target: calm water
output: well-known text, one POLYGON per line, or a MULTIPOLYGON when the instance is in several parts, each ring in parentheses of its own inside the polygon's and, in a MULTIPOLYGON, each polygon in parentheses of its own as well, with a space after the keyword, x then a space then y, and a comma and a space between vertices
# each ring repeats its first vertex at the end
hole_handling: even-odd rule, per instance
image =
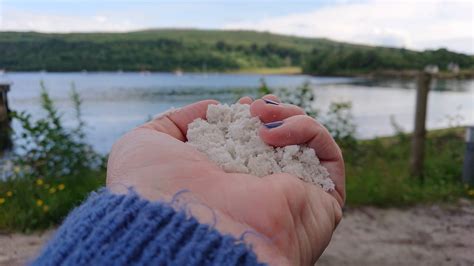
MULTIPOLYGON (((40 83, 42 80, 63 114, 67 125, 75 125, 72 116, 73 112, 69 97, 71 83, 75 84, 76 88, 84 100, 83 112, 87 127, 88 140, 98 150, 103 153, 107 153, 114 141, 127 131, 145 121, 149 118, 170 108, 182 106, 201 99, 214 98, 224 102, 232 102, 240 95, 256 95, 256 90, 262 76, 270 87, 282 87, 293 88, 308 80, 318 96, 314 105, 324 111, 331 101, 350 100, 353 104, 353 113, 357 127, 357 135, 360 139, 393 134, 394 130, 390 122, 390 115, 407 131, 412 130, 415 97, 414 82, 397 80, 380 80, 370 81, 348 78, 311 77, 302 75, 258 75, 236 74, 186 74, 179 76, 167 73, 155 73, 144 75, 137 73, 7 73, 0 76, 0 82, 5 81, 13 83, 9 98, 11 108, 19 111, 24 110, 38 116, 42 114, 38 104, 39 100, 40 83)), ((460 80, 436 81, 429 96, 428 128, 439 128, 456 125, 474 124, 474 80, 460 80)), ((14 128, 18 128, 18 124, 13 124, 14 128)))

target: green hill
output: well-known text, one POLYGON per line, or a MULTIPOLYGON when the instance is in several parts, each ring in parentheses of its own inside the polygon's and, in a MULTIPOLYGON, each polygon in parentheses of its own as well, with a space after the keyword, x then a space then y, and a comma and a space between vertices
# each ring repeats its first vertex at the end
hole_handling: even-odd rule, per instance
POLYGON ((0 32, 0 69, 11 71, 33 71, 37 70, 58 71, 115 71, 120 69, 126 71, 173 71, 179 69, 186 71, 231 71, 245 69, 289 67, 301 67, 306 73, 331 75, 369 72, 379 70, 397 70, 420 69, 429 64, 438 64, 442 70, 449 62, 455 62, 462 68, 474 68, 474 60, 472 56, 450 52, 444 49, 433 51, 418 52, 402 49, 375 47, 337 42, 325 39, 297 37, 250 31, 236 31, 159 29, 122 33, 92 33, 48 34, 32 32, 0 32))

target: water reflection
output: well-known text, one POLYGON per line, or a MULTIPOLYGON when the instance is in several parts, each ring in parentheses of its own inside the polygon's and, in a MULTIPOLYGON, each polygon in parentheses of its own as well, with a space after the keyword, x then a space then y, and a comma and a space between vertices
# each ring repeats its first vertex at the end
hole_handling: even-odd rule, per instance
MULTIPOLYGON (((39 106, 39 85, 42 80, 62 113, 67 126, 74 126, 74 111, 69 99, 69 88, 73 81, 79 93, 84 98, 83 117, 88 126, 86 130, 88 141, 102 153, 107 153, 114 141, 127 131, 147 120, 149 117, 173 107, 179 107, 203 99, 213 98, 229 104, 244 95, 257 96, 257 89, 263 76, 269 86, 275 88, 295 88, 307 80, 316 93, 317 99, 314 105, 324 113, 332 101, 352 101, 358 137, 363 139, 394 133, 389 116, 394 116, 397 122, 408 132, 412 128, 415 97, 415 82, 410 80, 367 80, 347 78, 315 77, 300 75, 270 75, 220 74, 184 74, 180 76, 167 73, 152 73, 145 76, 135 73, 9 73, 0 78, 14 83, 9 95, 11 108, 18 111, 27 111, 37 118, 43 114, 39 106)), ((474 123, 474 80, 438 80, 433 83, 433 89, 429 97, 427 127, 432 128, 452 126, 453 117, 457 118, 462 117, 457 124, 465 124, 474 123)), ((14 123, 13 127, 18 130, 18 125, 14 123)))

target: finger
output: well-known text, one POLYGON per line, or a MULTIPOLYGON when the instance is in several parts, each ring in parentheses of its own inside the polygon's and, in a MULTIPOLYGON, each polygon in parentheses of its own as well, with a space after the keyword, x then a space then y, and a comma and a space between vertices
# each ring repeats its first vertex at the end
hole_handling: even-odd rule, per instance
POLYGON ((295 105, 288 104, 284 104, 274 101, 268 101, 266 97, 265 99, 260 99, 253 102, 250 107, 250 111, 252 116, 258 117, 264 123, 268 123, 270 122, 283 120, 289 117, 297 115, 303 115, 305 114, 304 110, 299 107, 295 105))
POLYGON ((267 94, 262 97, 260 98, 270 100, 275 102, 280 103, 281 101, 278 96, 277 96, 273 94, 267 94))
POLYGON ((219 102, 214 100, 205 100, 203 101, 197 102, 186 106, 174 112, 169 113, 159 117, 143 125, 141 128, 148 128, 171 135, 173 137, 179 140, 184 141, 186 140, 186 135, 188 127, 188 124, 198 118, 206 119, 206 115, 208 106, 212 104, 219 104, 219 102))
POLYGON ((252 98, 248 96, 245 96, 241 98, 238 101, 239 104, 246 104, 250 105, 253 101, 253 99, 252 98))
POLYGON ((260 136, 264 142, 272 146, 281 147, 289 145, 306 144, 311 148, 315 150, 316 155, 331 174, 331 179, 335 182, 337 194, 333 194, 342 205, 345 198, 345 177, 343 156, 340 149, 328 131, 319 123, 311 117, 304 115, 296 115, 283 120, 267 124, 260 129, 260 136))
POLYGON ((280 121, 268 124, 260 129, 260 136, 267 144, 279 147, 297 144, 307 144, 312 148, 316 150, 318 155, 322 160, 329 161, 339 160, 341 157, 341 153, 336 143, 328 131, 319 123, 314 119, 305 115, 296 115, 280 121))

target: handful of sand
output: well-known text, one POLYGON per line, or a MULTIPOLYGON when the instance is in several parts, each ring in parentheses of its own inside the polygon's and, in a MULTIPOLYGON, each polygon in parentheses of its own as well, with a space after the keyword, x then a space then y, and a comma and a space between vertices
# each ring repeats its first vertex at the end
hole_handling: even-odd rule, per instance
POLYGON ((293 145, 275 148, 264 143, 258 135, 258 130, 262 124, 258 118, 251 116, 248 104, 220 105, 209 105, 207 112, 207 120, 198 119, 189 124, 187 134, 188 143, 207 155, 210 160, 218 164, 225 172, 236 173, 245 173, 261 177, 276 173, 288 173, 296 176, 304 181, 319 185, 326 191, 334 189, 335 185, 329 177, 327 169, 321 165, 313 149, 303 145, 293 145))

